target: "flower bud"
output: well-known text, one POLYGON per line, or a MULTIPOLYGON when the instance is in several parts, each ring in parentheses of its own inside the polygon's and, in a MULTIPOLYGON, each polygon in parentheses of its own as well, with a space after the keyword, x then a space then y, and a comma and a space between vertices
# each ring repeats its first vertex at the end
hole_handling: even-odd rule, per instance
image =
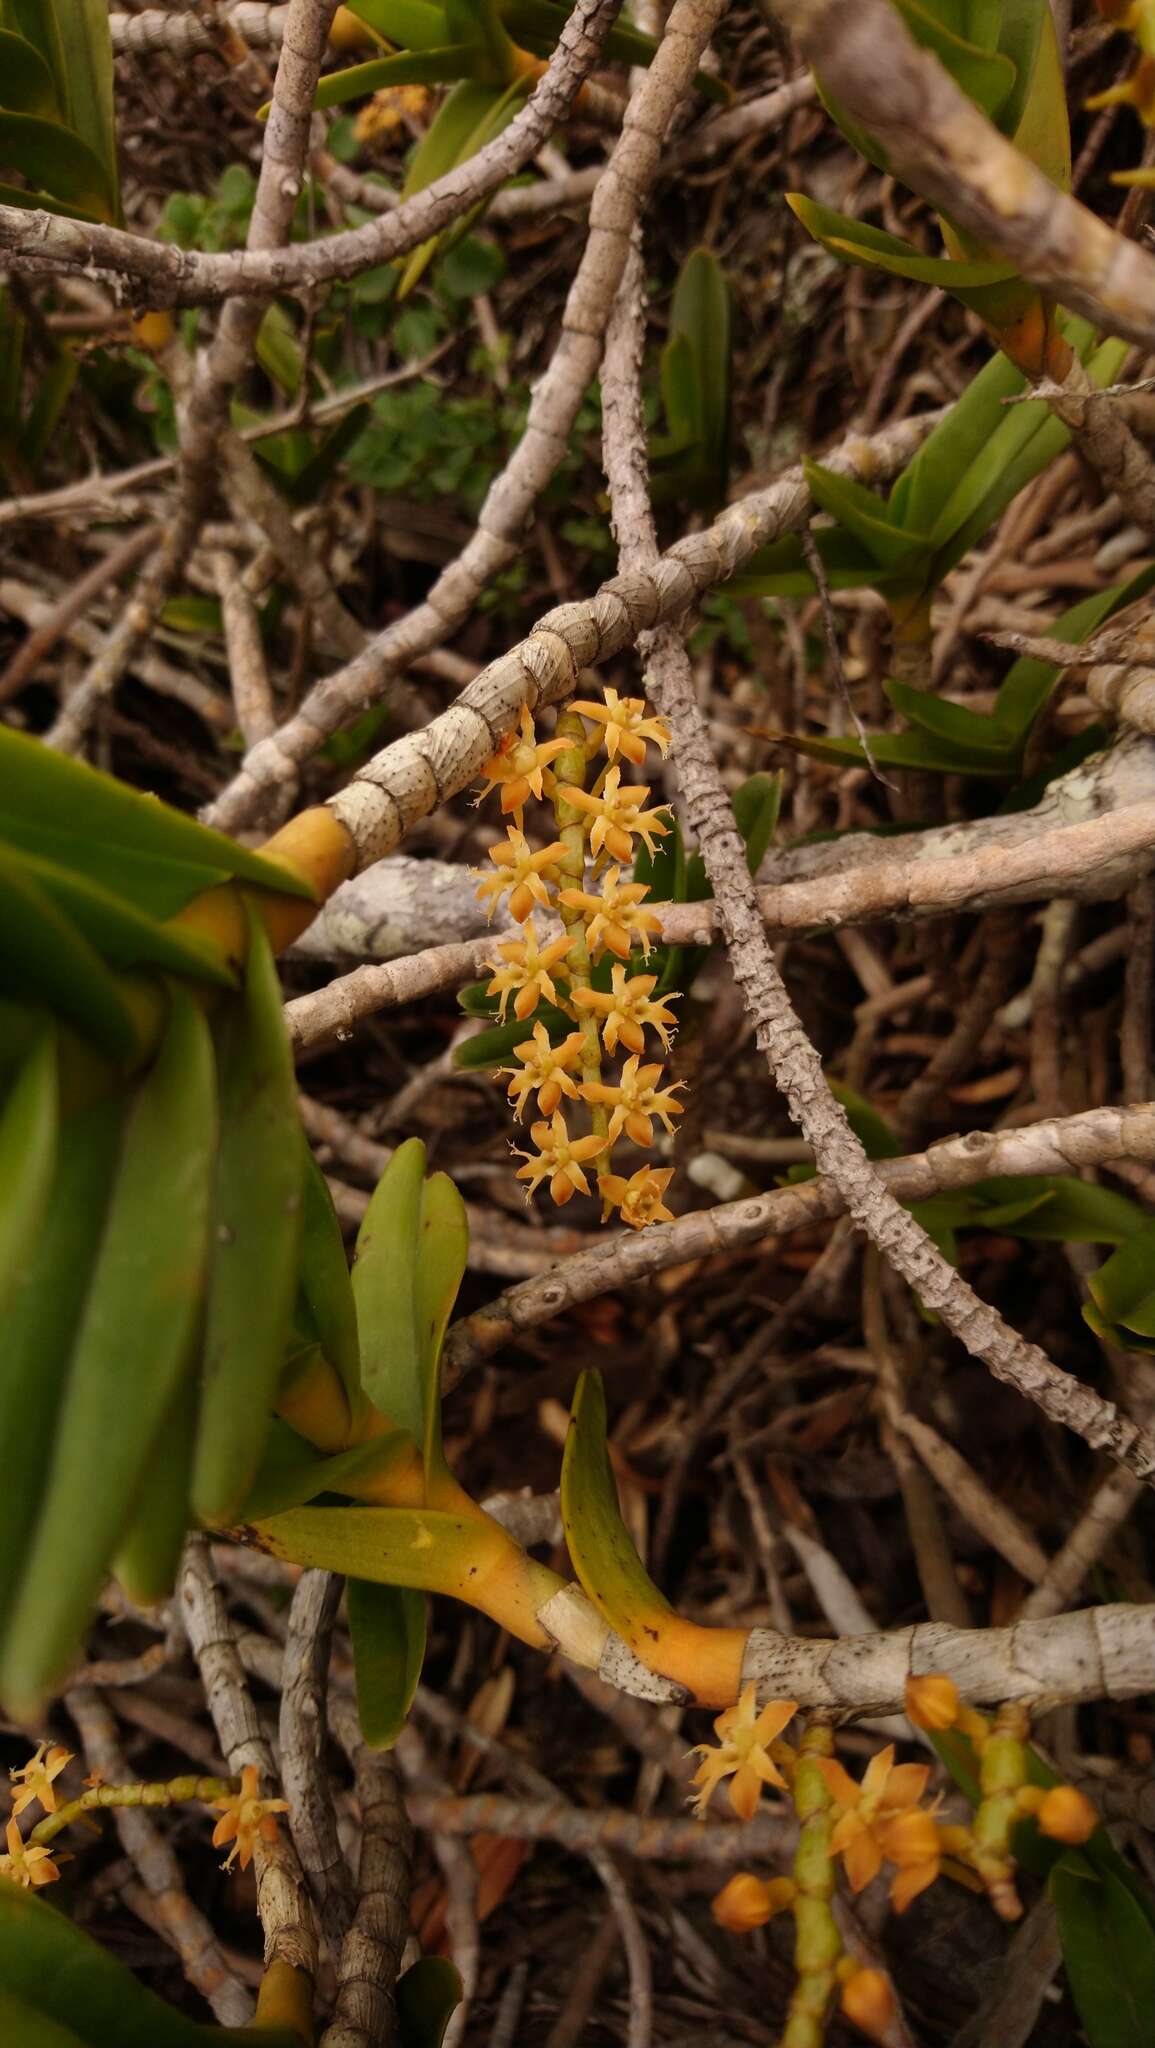
POLYGON ((1069 1785, 1058 1785, 1047 1792, 1038 1810, 1037 1823, 1041 1832, 1051 1838, 1068 1845, 1077 1845, 1086 1841, 1098 1824, 1098 1813, 1084 1794, 1069 1785))
POLYGON ((877 2042, 882 2042, 895 2016, 896 2008, 893 1991, 889 1980, 883 1972, 870 1968, 863 1968, 856 1971, 843 1986, 840 2001, 843 2014, 867 2037, 877 2042))
POLYGON ((740 1871, 733 1876, 712 1902, 713 1915, 718 1924, 734 1933, 744 1933, 763 1925, 792 1902, 796 1889, 792 1879, 782 1877, 764 1881, 751 1872, 740 1871))
POLYGON ((957 1719, 960 1701, 957 1688, 952 1680, 944 1674, 931 1673, 909 1678, 905 1688, 905 1706, 908 1717, 915 1726, 927 1731, 942 1732, 952 1727, 957 1719))

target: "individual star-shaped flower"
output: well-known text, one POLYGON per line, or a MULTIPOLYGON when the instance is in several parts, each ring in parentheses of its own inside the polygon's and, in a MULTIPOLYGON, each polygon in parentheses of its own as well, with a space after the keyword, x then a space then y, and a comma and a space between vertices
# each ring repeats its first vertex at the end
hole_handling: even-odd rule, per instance
POLYGON ((530 1127, 530 1138, 538 1150, 536 1155, 518 1151, 516 1155, 526 1162, 517 1172, 517 1178, 529 1181, 528 1198, 544 1180, 549 1179, 551 1197, 561 1207, 577 1192, 588 1195, 591 1191, 583 1169, 584 1163, 595 1157, 606 1148, 607 1138, 595 1134, 571 1140, 561 1110, 555 1110, 550 1121, 541 1120, 530 1127))
POLYGON ((579 1089, 569 1070, 580 1058, 585 1036, 580 1032, 571 1033, 557 1045, 552 1045, 545 1025, 539 1021, 534 1027, 533 1037, 514 1047, 515 1057, 521 1062, 519 1066, 501 1069, 501 1073, 510 1075, 507 1092, 515 1107, 515 1117, 520 1122, 530 1096, 536 1092, 539 1111, 547 1118, 558 1109, 562 1096, 577 1099, 579 1089))
POLYGON ((669 822, 657 810, 648 812, 641 808, 650 793, 649 785, 620 785, 620 769, 615 765, 606 771, 600 794, 569 785, 558 784, 556 795, 591 816, 590 845, 595 858, 604 852, 620 863, 633 859, 633 834, 642 839, 650 853, 654 852, 654 836, 663 837, 670 829, 669 822))
POLYGON ((584 1083, 580 1092, 586 1100, 612 1106, 609 1128, 610 1143, 614 1144, 624 1129, 637 1145, 648 1146, 653 1142, 653 1117, 659 1117, 667 1133, 673 1133, 671 1117, 684 1113, 684 1106, 676 1101, 673 1088, 683 1085, 675 1082, 670 1089, 660 1090, 655 1086, 664 1071, 658 1062, 641 1067, 638 1054, 633 1054, 625 1063, 618 1083, 612 1086, 599 1082, 584 1083))
POLYGON ((25 1845, 16 1819, 12 1818, 7 1823, 5 1833, 7 1853, 0 1855, 0 1875, 14 1883, 29 1888, 39 1888, 56 1880, 59 1876, 59 1869, 47 1847, 33 1844, 25 1845))
POLYGON ((495 788, 501 787, 500 804, 503 812, 512 812, 521 827, 525 802, 531 794, 540 802, 544 796, 544 775, 549 764, 572 743, 563 737, 543 742, 537 742, 533 718, 525 704, 519 713, 520 736, 512 733, 505 736, 495 755, 486 763, 481 772, 488 779, 475 802, 480 803, 495 788))
POLYGON ((768 1753, 769 1747, 780 1735, 797 1710, 796 1701, 770 1701, 758 1711, 753 1680, 743 1690, 738 1701, 717 1717, 714 1724, 719 1746, 700 1744, 691 1752, 703 1758, 691 1781, 700 1788, 692 1802, 698 1817, 704 1817, 713 1790, 724 1778, 732 1779, 728 1788, 731 1805, 740 1818, 747 1821, 755 1814, 764 1785, 786 1790, 786 1781, 768 1753))
POLYGON ((572 710, 604 727, 603 741, 609 759, 612 763, 619 752, 637 766, 644 761, 646 740, 653 740, 664 757, 668 752, 670 741, 669 729, 663 718, 647 715, 645 701, 640 698, 621 698, 613 688, 606 687, 604 703, 591 700, 574 700, 572 710))
POLYGON ((942 1852, 932 1814, 917 1807, 929 1782, 930 1766, 921 1764, 894 1764, 894 1745, 888 1745, 870 1760, 861 1783, 856 1783, 835 1759, 815 1758, 832 1800, 838 1818, 830 1841, 834 1853, 841 1855, 852 1890, 858 1893, 876 1877, 885 1858, 899 1866, 890 1896, 900 1911, 937 1876, 942 1852))
POLYGON ((216 1823, 211 1839, 214 1847, 232 1844, 222 1868, 228 1869, 238 1860, 242 1870, 247 1868, 252 1859, 256 1842, 272 1843, 277 1837, 277 1813, 289 1812, 288 1802, 283 1799, 263 1799, 258 1795, 259 1773, 256 1764, 243 1767, 239 1791, 210 1802, 223 1817, 216 1823))
POLYGON ((639 938, 645 957, 650 954, 652 937, 660 933, 661 921, 654 911, 640 907, 649 894, 648 884, 635 882, 621 883, 621 866, 613 865, 605 871, 600 895, 576 889, 563 889, 559 901, 568 907, 580 910, 586 919, 586 940, 591 959, 597 959, 606 948, 623 960, 628 958, 634 937, 639 938))
POLYGON ((673 1213, 665 1207, 662 1198, 674 1174, 674 1168, 655 1169, 645 1166, 628 1179, 614 1174, 600 1174, 598 1184, 604 1207, 603 1220, 613 1208, 620 1212, 622 1222, 632 1228, 641 1229, 653 1222, 674 1222, 673 1213))
POLYGON ((607 1052, 614 1053, 620 1040, 632 1053, 641 1054, 645 1048, 644 1026, 649 1024, 656 1032, 665 1050, 669 1048, 670 1034, 677 1021, 667 1004, 679 993, 675 991, 656 1001, 651 998, 658 979, 655 975, 627 977, 625 966, 616 963, 612 969, 610 993, 576 985, 571 991, 571 998, 576 1007, 594 1012, 602 1019, 601 1034, 607 1052))
POLYGON ((39 1802, 46 1812, 53 1814, 57 1809, 54 1781, 72 1759, 72 1753, 59 1746, 49 1747, 47 1743, 41 1743, 35 1753, 25 1765, 12 1769, 9 1774, 15 1788, 12 1803, 12 1814, 17 1817, 31 1804, 39 1802))
POLYGON ((488 848, 488 856, 497 869, 494 875, 483 875, 476 893, 483 899, 490 897, 488 914, 491 918, 497 901, 506 890, 510 891, 509 909, 516 922, 524 922, 529 916, 535 902, 545 908, 552 907, 547 883, 558 880, 558 864, 568 851, 560 839, 534 853, 520 829, 509 826, 506 841, 488 848))
POLYGON ((487 963, 494 971, 486 990, 487 995, 500 996, 499 1017, 505 1021, 508 998, 514 994, 514 1016, 522 1022, 532 1015, 542 997, 555 1006, 559 999, 551 973, 569 954, 572 943, 571 935, 564 933, 543 948, 539 945, 532 913, 526 922, 525 938, 502 941, 497 950, 502 959, 487 963))

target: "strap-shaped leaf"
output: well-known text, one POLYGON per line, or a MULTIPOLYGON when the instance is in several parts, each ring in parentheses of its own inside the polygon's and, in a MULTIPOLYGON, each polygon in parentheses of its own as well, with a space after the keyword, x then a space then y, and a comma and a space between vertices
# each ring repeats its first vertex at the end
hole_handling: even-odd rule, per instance
POLYGON ((53 75, 42 54, 22 36, 0 28, 0 105, 8 110, 28 113, 45 118, 59 117, 60 110, 53 75))
POLYGON ((561 1481, 561 1509, 570 1558, 580 1583, 603 1617, 640 1654, 654 1651, 664 1630, 677 1618, 671 1605, 649 1578, 622 1518, 607 1443, 605 1395, 600 1374, 593 1370, 582 1373, 575 1393, 564 1452, 561 1481))
POLYGON ((943 509, 962 478, 1008 414, 1004 400, 1025 390, 1025 378, 1001 351, 993 355, 954 403, 892 487, 889 502, 890 515, 899 525, 933 535, 943 509))
POLYGON ((131 904, 73 868, 26 853, 9 856, 110 965, 120 968, 144 966, 225 987, 235 985, 235 974, 220 948, 205 935, 145 916, 131 904))
MULTIPOLYGON (((1044 406, 1033 402, 1005 407, 1006 416, 972 464, 936 520, 934 580, 940 582, 1001 515, 1021 489, 1043 471, 1069 443, 1070 433, 1044 406)), ((1094 351, 1086 365, 1091 381, 1100 386, 1113 381, 1127 353, 1127 343, 1110 339, 1094 351)))
POLYGON ((202 889, 230 876, 306 900, 312 896, 308 884, 284 867, 199 824, 164 803, 8 727, 0 726, 0 837, 73 868, 160 915, 167 915, 202 889), (169 900, 178 889, 188 888, 175 904, 169 900), (150 891, 150 875, 156 869, 160 878, 150 891), (163 892, 164 908, 158 907, 157 892, 163 892))
POLYGON ((388 87, 449 82, 469 76, 476 57, 476 48, 469 44, 450 44, 443 48, 424 51, 406 51, 396 55, 372 59, 327 75, 320 82, 314 98, 315 109, 321 110, 371 95, 388 87))
POLYGON ((607 1444, 605 1397, 600 1374, 589 1370, 581 1375, 574 1398, 563 1459, 561 1482, 561 1508, 570 1558, 584 1591, 605 1620, 649 1668, 669 1677, 706 1705, 736 1698, 746 1637, 742 1630, 701 1628, 680 1618, 648 1576, 621 1515, 607 1444))
MULTIPOLYGON (((44 2020, 74 2031, 88 2048, 255 2048, 252 2030, 200 2025, 164 2002, 106 1948, 76 1926, 65 1914, 24 1888, 0 1878, 0 1979, 8 1996, 23 2001, 44 2020)), ((301 2048, 300 2037, 283 2029, 261 2029, 256 2036, 261 2048, 301 2048)), ((3 2036, 15 2048, 24 2048, 24 2036, 3 2036)))
MULTIPOLYGON (((1155 1340, 1155 1220, 1129 1239, 1087 1280, 1094 1307, 1103 1321, 1117 1325, 1134 1336, 1155 1340)), ((1083 1312, 1090 1322, 1091 1314, 1089 1305, 1083 1312)))
POLYGON ((0 1657, 0 1693, 16 1711, 31 1714, 69 1668, 107 1566, 128 1523, 154 1444, 187 1364, 201 1311, 208 1249, 212 1167, 216 1137, 215 1081, 208 1026, 195 1005, 174 984, 167 1027, 154 1065, 141 1084, 130 1115, 106 1222, 75 1344, 41 1507, 31 1538, 23 1581, 0 1657))
POLYGON ((50 1454, 57 1410, 103 1227, 106 1203, 116 1167, 123 1117, 121 1104, 110 1095, 88 1109, 72 1113, 63 1124, 47 1212, 16 1291, 5 1303, 0 1351, 0 1442, 19 1446, 19 1456, 10 1457, 0 1491, 0 1641, 18 1567, 36 1519, 50 1454))
POLYGON ((99 220, 110 221, 116 217, 116 195, 106 167, 85 141, 64 124, 29 114, 0 110, 0 163, 20 171, 38 191, 69 202, 99 220))
MULTIPOLYGON (((524 49, 540 57, 549 57, 555 48, 567 18, 568 9, 554 0, 500 0, 502 17, 511 36, 524 49)), ((611 28, 603 46, 607 60, 648 68, 658 45, 655 40, 635 27, 633 23, 620 18, 611 28)), ((700 71, 694 79, 696 90, 717 103, 728 104, 733 96, 724 81, 700 71)))
POLYGON ((838 475, 807 459, 802 466, 812 495, 819 506, 846 527, 883 569, 909 571, 918 557, 928 551, 925 537, 891 523, 885 502, 853 479, 838 475))
POLYGON ((193 1470, 193 1500, 197 1515, 210 1524, 229 1520, 240 1506, 255 1474, 284 1356, 298 1278, 305 1162, 300 1142, 293 1060, 284 1021, 280 983, 265 929, 250 908, 243 998, 229 1008, 218 1036, 221 1127, 213 1202, 213 1248, 206 1303, 201 1401, 193 1470))
POLYGON ((469 1229, 464 1203, 453 1181, 441 1172, 429 1178, 422 1188, 414 1279, 415 1317, 420 1355, 421 1396, 424 1413, 422 1445, 426 1476, 427 1497, 433 1505, 446 1504, 446 1481, 455 1499, 459 1490, 445 1463, 442 1447, 440 1378, 440 1356, 446 1330, 467 1265, 469 1229))
POLYGON ((346 1586, 346 1604, 353 1649, 358 1716, 365 1741, 374 1749, 391 1749, 405 1723, 424 1663, 427 1630, 425 1597, 417 1591, 350 1578, 346 1586))
MULTIPOLYGON (((504 87, 465 78, 450 91, 413 157, 402 187, 402 196, 407 198, 471 157, 510 123, 531 81, 519 77, 504 87)), ((484 210, 484 205, 470 210, 452 230, 429 239, 409 253, 396 291, 400 300, 412 290, 438 249, 464 234, 484 210)))
POLYGON ((1081 2024, 1093 2048, 1145 2048, 1151 2037, 1151 2016, 1155 2008, 1155 1930, 1128 1886, 1109 1870, 1097 1869, 1087 1856, 1069 1850, 1053 1867, 1047 1887, 1056 1911, 1066 1971, 1081 2024))
POLYGON ((949 745, 997 754, 1004 764, 1008 753, 1008 737, 991 717, 977 713, 938 696, 932 691, 916 689, 894 678, 884 680, 885 692, 894 707, 913 724, 934 735, 949 745))
POLYGON ((107 0, 44 0, 46 7, 57 16, 66 65, 57 80, 64 93, 70 125, 101 164, 106 176, 115 218, 119 204, 113 81, 114 63, 107 0))
POLYGON ((350 10, 382 37, 391 43, 418 50, 442 47, 451 40, 447 15, 443 6, 433 4, 433 0, 352 0, 350 10))
POLYGON ((0 12, 0 19, 5 29, 22 37, 36 49, 61 93, 65 66, 65 46, 60 32, 59 11, 53 3, 45 4, 45 0, 4 0, 0 12))
POLYGON ((357 1309, 341 1228, 325 1178, 307 1143, 302 1143, 305 1156, 300 1284, 322 1352, 341 1379, 352 1417, 361 1402, 361 1375, 357 1309))
MULTIPOLYGON (((1024 656, 1015 661, 1000 686, 993 716, 1000 729, 1010 738, 1025 738, 1038 714, 1050 696, 1061 671, 1053 664, 1024 656)), ((1155 567, 1149 567, 1121 586, 1115 586, 1084 599, 1058 617, 1050 629, 1055 638, 1072 643, 1082 642, 1118 611, 1122 610, 1155 588, 1155 567)))
POLYGON ((955 261, 949 258, 923 255, 897 236, 842 214, 795 191, 785 194, 787 204, 814 239, 842 260, 922 283, 937 285, 956 294, 1007 281, 1019 275, 1013 265, 995 260, 955 261))
POLYGON ((0 2038, 20 2044, 20 2048, 87 2048, 82 2036, 45 2015, 23 2001, 12 1996, 0 1984, 0 2038))
POLYGON ((303 1507, 254 1523, 261 1545, 280 1558, 380 1583, 447 1595, 486 1612, 522 1640, 544 1646, 546 1633, 536 1621, 536 1610, 558 1589, 557 1577, 525 1555, 503 1528, 476 1509, 472 1515, 423 1508, 335 1507, 303 1507))
POLYGON ((46 1029, 28 1053, 0 1109, 0 1322, 6 1319, 8 1308, 26 1270, 48 1205, 56 1157, 60 1106, 55 1032, 46 1029))
POLYGON ((425 1408, 421 1379, 421 1350, 414 1289, 414 1274, 426 1155, 420 1140, 412 1139, 397 1148, 370 1201, 358 1232, 352 1278, 359 1330, 362 1387, 379 1412, 422 1444, 425 1438, 425 1408))
POLYGON ((8 997, 44 1005, 116 1061, 130 1061, 136 1056, 139 1042, 136 1022, 123 990, 89 941, 56 906, 0 841, 0 983, 8 997))
POLYGON ((449 2022, 464 1997, 464 1988, 457 1968, 446 1957, 422 1957, 400 1976, 395 1990, 401 2048, 442 2048, 449 2022))
MULTIPOLYGON (((194 1371, 186 1372, 151 1449, 146 1470, 127 1531, 117 1547, 111 1570, 130 1601, 139 1606, 151 1606, 169 1597, 173 1591, 187 1532, 193 1520, 190 1505, 190 1488, 197 1405, 197 1389, 194 1371)), ((190 1367, 196 1352, 190 1345, 190 1367)))
POLYGON ((319 1455, 313 1444, 277 1416, 273 1418, 266 1435, 258 1469, 237 1516, 242 1523, 263 1520, 307 1504, 323 1494, 336 1494, 381 1505, 411 1501, 422 1482, 421 1454, 407 1431, 393 1429, 332 1455, 319 1455))

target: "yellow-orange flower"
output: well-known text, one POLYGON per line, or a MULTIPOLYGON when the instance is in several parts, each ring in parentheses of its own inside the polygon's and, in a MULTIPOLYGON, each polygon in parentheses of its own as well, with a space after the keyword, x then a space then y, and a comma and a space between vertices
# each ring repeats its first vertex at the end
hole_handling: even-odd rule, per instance
POLYGON ((1053 1839, 1069 1845, 1079 1845, 1087 1840, 1098 1825, 1098 1814, 1089 1799, 1077 1789, 1068 1785, 1056 1785, 1047 1790, 1037 1810, 1037 1824, 1041 1832, 1053 1839))
POLYGON ((640 907, 649 894, 648 884, 633 882, 621 883, 621 867, 614 865, 605 870, 600 895, 574 888, 561 890, 559 899, 562 904, 581 911, 586 920, 586 940, 591 959, 596 960, 607 949, 623 960, 628 958, 634 938, 639 939, 645 956, 649 956, 652 938, 660 933, 660 920, 654 911, 640 907))
POLYGON ((493 971, 493 978, 487 985, 486 994, 500 997, 499 1016, 504 1022, 509 996, 514 995, 514 1016, 522 1022, 532 1015, 542 997, 556 1007, 559 998, 551 973, 565 960, 573 942, 568 934, 562 934, 543 948, 539 946, 534 920, 531 914, 526 921, 524 938, 504 941, 496 949, 502 958, 486 963, 493 971))
POLYGON ((925 1674, 909 1678, 905 1687, 905 1706, 908 1717, 914 1725, 926 1731, 942 1732, 954 1726, 959 1716, 960 1700, 957 1688, 952 1680, 944 1674, 925 1674))
POLYGON ((677 1082, 664 1091, 655 1085, 662 1075, 663 1069, 658 1062, 641 1067, 638 1054, 633 1054, 625 1063, 618 1083, 612 1086, 599 1082, 584 1083, 580 1092, 586 1100, 612 1107, 609 1125, 609 1143, 614 1144, 624 1130, 638 1145, 647 1146, 653 1142, 653 1118, 658 1116, 668 1134, 673 1131, 671 1117, 684 1113, 684 1106, 675 1099, 673 1088, 683 1085, 677 1082))
POLYGON ((607 1210, 618 1209, 623 1223, 632 1228, 641 1229, 654 1222, 674 1222, 674 1215, 664 1204, 662 1198, 674 1174, 674 1168, 656 1169, 644 1166, 628 1179, 620 1175, 604 1174, 599 1176, 598 1188, 607 1210))
POLYGON ((585 1040, 581 1032, 571 1033, 556 1046, 551 1044, 545 1025, 539 1021, 534 1027, 533 1036, 514 1048, 515 1057, 521 1062, 519 1066, 501 1069, 501 1073, 510 1075, 507 1092, 515 1107, 515 1117, 520 1122, 530 1096, 536 1092, 539 1109, 546 1118, 559 1108, 562 1096, 577 1099, 579 1089, 569 1070, 580 1057, 585 1040))
POLYGON ((266 1844, 275 1841, 277 1834, 276 1814, 289 1811, 288 1802, 283 1799, 263 1799, 258 1796, 259 1774, 256 1765, 246 1765, 242 1771, 239 1791, 211 1802, 213 1808, 223 1816, 216 1824, 211 1838, 214 1848, 232 1843, 223 1867, 228 1870, 238 1860, 242 1871, 249 1866, 258 1839, 266 1844))
POLYGON ((789 1877, 776 1877, 765 1881, 749 1871, 738 1871, 712 1900, 712 1913, 717 1923, 731 1932, 744 1933, 767 1923, 776 1913, 786 1909, 796 1896, 796 1884, 789 1877))
POLYGON ((857 1968, 842 1985, 840 2004, 843 2014, 868 2038, 877 2042, 886 2040, 896 2012, 896 2004, 890 1980, 881 1971, 871 1968, 857 1968))
POLYGON ((509 909, 516 922, 524 922, 530 915, 535 902, 544 908, 552 906, 547 882, 558 880, 558 864, 568 851, 560 839, 534 853, 520 829, 509 826, 506 841, 488 848, 488 857, 497 869, 494 875, 482 875, 476 892, 481 899, 490 898, 487 914, 491 917, 499 897, 506 891, 510 892, 509 909))
POLYGON ((649 785, 620 785, 620 770, 615 766, 607 770, 600 795, 574 786, 558 784, 556 795, 594 818, 589 841, 595 858, 604 852, 620 863, 633 858, 632 834, 640 837, 652 855, 654 836, 663 837, 670 829, 668 821, 657 811, 648 812, 641 808, 650 793, 649 785))
POLYGON ((704 1817, 713 1789, 727 1777, 731 1780, 728 1789, 731 1806, 741 1819, 749 1821, 756 1811, 764 1785, 786 1790, 785 1779, 768 1754, 769 1745, 776 1740, 798 1709, 795 1701, 770 1701, 759 1712, 753 1680, 743 1690, 738 1701, 717 1717, 714 1724, 719 1746, 702 1744, 690 1752, 703 1758, 691 1781, 700 1788, 692 1802, 698 1817, 704 1817))
POLYGON ((7 1822, 5 1834, 8 1853, 0 1854, 0 1875, 14 1883, 29 1888, 39 1888, 56 1880, 59 1876, 59 1869, 47 1847, 38 1845, 25 1845, 17 1822, 14 1817, 7 1822))
POLYGON ((14 1816, 18 1816, 30 1805, 38 1801, 47 1813, 53 1813, 58 1809, 53 1782, 72 1759, 72 1753, 59 1746, 49 1748, 48 1743, 41 1743, 26 1765, 11 1770, 9 1775, 17 1789, 13 1793, 12 1810, 14 1816))
POLYGON ((637 766, 644 761, 646 740, 653 740, 664 757, 668 752, 670 741, 669 729, 663 718, 647 715, 645 701, 639 698, 621 698, 613 688, 607 687, 603 704, 593 700, 574 700, 572 710, 604 727, 603 742, 609 759, 612 763, 619 752, 637 766))
POLYGON ((615 963, 612 969, 610 993, 578 985, 572 989, 572 1001, 577 1007, 595 1012, 602 1019, 601 1034, 606 1050, 613 1054, 620 1041, 633 1053, 641 1054, 645 1049, 644 1025, 654 1028, 665 1050, 669 1047, 671 1030, 676 1026, 676 1018, 667 1006, 678 992, 657 1000, 651 999, 658 980, 656 975, 628 977, 624 965, 615 963))
POLYGON ((591 1191, 582 1166, 605 1149, 607 1141, 604 1137, 594 1134, 571 1140, 561 1110, 555 1110, 550 1121, 541 1120, 530 1127, 530 1138, 538 1150, 536 1155, 519 1151, 516 1155, 526 1162, 517 1172, 517 1178, 530 1181, 527 1198, 548 1178, 553 1201, 560 1206, 569 1201, 575 1191, 588 1195, 591 1191))
POLYGON ((481 772, 488 779, 476 800, 479 804, 494 788, 500 788, 500 805, 503 812, 513 812, 520 827, 525 803, 531 794, 540 802, 544 796, 544 774, 550 763, 572 743, 562 737, 543 742, 537 742, 533 718, 524 704, 519 714, 520 736, 510 733, 504 738, 495 755, 486 763, 481 772))
POLYGON ((838 1816, 831 1840, 832 1851, 841 1855, 852 1890, 858 1893, 876 1877, 885 1858, 899 1866, 891 1897, 900 1911, 939 1873, 940 1847, 932 1815, 916 1810, 930 1777, 930 1766, 918 1764, 894 1765, 894 1745, 889 1745, 870 1760, 860 1786, 835 1759, 815 1758, 838 1816))

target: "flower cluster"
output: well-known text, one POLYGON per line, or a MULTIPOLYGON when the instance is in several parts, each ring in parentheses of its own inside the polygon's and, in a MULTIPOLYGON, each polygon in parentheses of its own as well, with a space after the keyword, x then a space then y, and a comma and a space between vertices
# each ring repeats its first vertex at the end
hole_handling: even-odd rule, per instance
POLYGON ((645 905, 649 887, 627 875, 639 844, 651 852, 671 828, 660 807, 647 807, 650 785, 622 781, 624 763, 643 764, 648 743, 667 753, 670 737, 662 720, 649 714, 644 701, 607 689, 604 702, 580 700, 559 717, 556 736, 540 741, 528 708, 484 769, 479 802, 494 791, 510 820, 503 840, 487 849, 492 871, 480 875, 478 892, 491 914, 503 898, 522 933, 497 945, 486 993, 497 1000, 500 1020, 533 1021, 532 1033, 513 1047, 514 1066, 503 1068, 517 1121, 537 1107, 528 1129, 533 1148, 516 1153, 529 1196, 544 1182, 557 1205, 593 1191, 591 1173, 604 1210, 634 1228, 673 1219, 663 1200, 674 1170, 644 1165, 630 1175, 612 1171, 614 1148, 624 1140, 645 1150, 655 1142, 656 1125, 669 1135, 683 1109, 675 1084, 664 1084, 661 1057, 646 1059, 649 1033, 664 1055, 677 1021, 656 972, 631 973, 630 956, 635 944, 648 964, 660 921, 645 905), (554 836, 541 848, 532 847, 525 833, 525 808, 530 799, 552 806, 554 836), (539 932, 539 911, 561 922, 561 932, 539 932), (595 758, 603 749, 608 761, 589 781, 595 758), (555 1014, 548 1025, 538 1013, 544 1004, 555 1014), (558 1012, 571 1028, 558 1029, 558 1012))
POLYGON ((56 1880, 60 1874, 58 1864, 47 1847, 23 1838, 17 1817, 33 1804, 39 1803, 47 1815, 58 1811, 54 1782, 73 1757, 62 1747, 41 1743, 27 1763, 9 1771, 13 1787, 12 1814, 5 1828, 6 1853, 0 1854, 0 1876, 26 1888, 39 1888, 56 1880))
POLYGON ((963 1704, 953 1681, 941 1673, 910 1679, 905 1700, 908 1717, 917 1727, 939 1734, 953 1729, 970 1746, 981 1795, 968 1826, 940 1820, 941 1796, 926 1802, 931 1764, 896 1762, 893 1743, 878 1751, 857 1782, 834 1757, 830 1725, 815 1719, 796 1746, 780 1737, 797 1710, 793 1701, 771 1701, 758 1710, 753 1682, 714 1723, 718 1743, 698 1745, 692 1805, 703 1818, 713 1790, 725 1780, 734 1812, 744 1821, 753 1819, 765 1787, 779 1789, 793 1802, 801 1828, 791 1876, 763 1877, 748 1869, 736 1872, 712 1901, 715 1920, 731 1933, 745 1934, 787 1910, 795 1915, 797 1984, 790 2011, 814 2016, 828 2013, 836 1997, 846 2018, 872 2041, 890 2041, 896 2007, 889 1979, 847 1953, 831 1910, 835 1861, 840 1859, 852 1892, 859 1893, 890 1865, 890 1901, 900 1913, 945 1870, 973 1886, 976 1878, 1002 1918, 1019 1915, 1010 1840, 1012 1826, 1030 1816, 1041 1833, 1066 1846, 1086 1843, 1098 1824, 1095 1810, 1082 1793, 1068 1784, 1036 1784, 1026 1711, 1014 1701, 989 1717, 963 1704))

